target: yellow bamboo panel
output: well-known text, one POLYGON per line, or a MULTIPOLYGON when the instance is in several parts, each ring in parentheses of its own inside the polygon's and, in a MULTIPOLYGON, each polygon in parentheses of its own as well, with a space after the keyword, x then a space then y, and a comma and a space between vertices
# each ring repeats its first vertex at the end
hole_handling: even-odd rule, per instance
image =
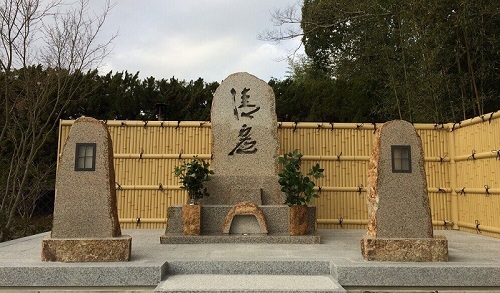
MULTIPOLYGON (((500 112, 493 115, 464 121, 460 124, 415 124, 415 129, 421 138, 426 161, 425 165, 432 218, 437 225, 436 229, 448 228, 439 223, 454 221, 462 223, 459 230, 477 232, 470 227, 478 221, 480 225, 500 228, 500 182, 500 144, 500 112), (456 209, 452 210, 453 197, 457 199, 456 209), (465 196, 459 192, 462 188, 466 191, 465 196)), ((188 200, 185 191, 178 189, 178 179, 173 176, 173 169, 196 154, 210 162, 212 147, 212 134, 209 122, 183 121, 148 122, 138 121, 108 121, 107 125, 113 141, 116 183, 124 188, 117 190, 118 210, 122 228, 163 229, 165 225, 167 206, 183 204, 188 200), (141 223, 137 224, 137 218, 141 218, 141 223)), ((278 133, 281 154, 298 149, 304 154, 303 172, 318 162, 325 170, 325 177, 317 180, 316 185, 321 189, 319 198, 313 203, 317 208, 318 227, 329 229, 365 229, 367 216, 366 186, 368 163, 373 147, 374 128, 381 125, 344 123, 284 122, 279 124, 278 133)), ((60 124, 58 151, 61 152, 72 122, 63 120, 60 124)), ((500 233, 482 231, 483 235, 500 237, 500 233)))

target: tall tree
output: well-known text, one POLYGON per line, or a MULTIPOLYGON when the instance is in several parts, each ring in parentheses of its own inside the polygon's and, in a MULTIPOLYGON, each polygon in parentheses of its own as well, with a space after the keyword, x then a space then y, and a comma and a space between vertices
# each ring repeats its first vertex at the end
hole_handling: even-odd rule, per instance
MULTIPOLYGON (((422 0, 397 1, 393 0, 377 1, 367 0, 354 1, 340 0, 303 0, 301 20, 296 18, 289 8, 274 15, 277 24, 284 25, 300 21, 304 48, 314 67, 336 79, 359 84, 371 93, 370 98, 374 100, 374 115, 383 119, 401 118, 416 122, 439 122, 462 119, 500 109, 500 79, 500 37, 500 5, 494 0, 481 1, 451 0, 442 1, 422 0)), ((299 35, 294 31, 282 30, 274 34, 268 34, 268 39, 280 40, 299 35)))
MULTIPOLYGON (((0 118, 2 122, 0 129, 0 242, 8 239, 16 216, 31 212, 21 208, 30 206, 43 188, 50 184, 55 168, 55 159, 45 158, 47 142, 55 137, 55 131, 58 121, 72 101, 86 94, 80 87, 91 74, 83 73, 99 63, 108 53, 108 48, 113 36, 103 42, 98 42, 97 36, 111 8, 110 2, 105 2, 101 14, 91 11, 88 0, 66 3, 59 1, 24 0, 2 0, 0 7, 0 118)), ((55 158, 55 149, 49 154, 55 158)))

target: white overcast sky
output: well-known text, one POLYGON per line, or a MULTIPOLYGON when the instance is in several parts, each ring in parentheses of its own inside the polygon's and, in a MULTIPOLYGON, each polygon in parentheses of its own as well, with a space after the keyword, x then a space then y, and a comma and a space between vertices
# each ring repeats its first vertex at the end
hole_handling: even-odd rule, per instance
POLYGON ((258 40, 258 35, 267 29, 271 31, 274 27, 271 18, 271 13, 277 8, 283 9, 290 5, 298 4, 299 0, 134 0, 115 0, 115 5, 103 29, 103 37, 110 36, 114 31, 119 33, 114 42, 112 54, 105 59, 100 69, 104 73, 115 71, 140 72, 141 79, 152 76, 157 79, 175 77, 179 79, 194 80, 200 77, 207 82, 220 81, 233 72, 246 71, 266 81, 272 77, 281 79, 287 74, 288 64, 285 57, 300 45, 300 39, 285 41, 279 44, 258 40))

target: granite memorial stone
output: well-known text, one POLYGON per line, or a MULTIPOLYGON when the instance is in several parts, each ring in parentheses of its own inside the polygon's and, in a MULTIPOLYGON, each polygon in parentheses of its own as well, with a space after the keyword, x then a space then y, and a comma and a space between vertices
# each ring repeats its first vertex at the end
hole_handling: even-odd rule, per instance
POLYGON ((447 261, 448 255, 446 238, 434 237, 429 202, 428 198, 424 156, 421 140, 411 123, 400 120, 395 120, 386 123, 377 129, 374 139, 373 152, 369 163, 367 200, 369 216, 367 236, 362 239, 361 243, 363 257, 368 260, 407 261, 447 261))
POLYGON ((101 261, 125 261, 130 260, 131 248, 131 237, 122 235, 118 221, 112 144, 110 135, 105 124, 88 116, 76 120, 71 129, 63 150, 58 167, 56 182, 56 193, 54 211, 53 227, 50 237, 44 239, 42 245, 42 260, 49 261, 82 262, 101 261))
POLYGON ((213 137, 213 160, 212 167, 215 172, 212 181, 208 184, 211 196, 203 201, 208 204, 236 204, 240 202, 249 201, 259 205, 283 204, 284 198, 277 183, 277 158, 279 154, 279 144, 277 134, 277 121, 275 109, 275 100, 273 90, 267 83, 248 73, 236 73, 230 75, 223 81, 214 94, 211 117, 213 137))

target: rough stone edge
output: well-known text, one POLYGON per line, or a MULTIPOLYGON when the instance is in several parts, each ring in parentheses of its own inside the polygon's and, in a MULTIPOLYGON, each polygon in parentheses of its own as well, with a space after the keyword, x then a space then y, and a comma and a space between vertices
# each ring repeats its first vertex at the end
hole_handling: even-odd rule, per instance
POLYGON ((448 262, 448 240, 443 235, 437 235, 432 238, 404 238, 375 238, 366 236, 361 239, 361 251, 363 258, 369 261, 384 261, 407 262, 448 262), (398 253, 394 253, 394 249, 398 248, 398 253))
POLYGON ((244 201, 246 202, 241 202, 235 205, 228 213, 225 219, 221 229, 223 234, 229 234, 232 223, 234 216, 241 215, 253 215, 256 219, 258 223, 260 230, 260 234, 268 234, 268 229, 267 222, 265 216, 259 208, 255 203, 248 201, 244 201))
POLYGON ((131 257, 132 238, 127 235, 123 235, 115 238, 89 239, 67 239, 51 238, 47 237, 42 240, 42 248, 41 257, 42 261, 75 262, 107 262, 130 261, 131 257))

